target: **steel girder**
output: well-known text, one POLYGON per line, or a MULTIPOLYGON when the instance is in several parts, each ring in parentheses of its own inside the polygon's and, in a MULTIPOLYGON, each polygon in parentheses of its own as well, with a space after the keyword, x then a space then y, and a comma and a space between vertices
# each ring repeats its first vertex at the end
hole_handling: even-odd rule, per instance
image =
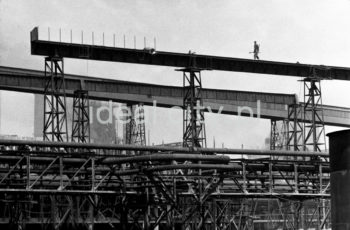
MULTIPOLYGON (((137 64, 167 66, 181 68, 188 67, 188 60, 192 54, 184 53, 178 53, 157 51, 151 52, 147 49, 135 49, 92 45, 41 40, 39 36, 38 26, 31 31, 31 54, 36 55, 53 55, 58 52, 62 57, 94 60, 116 62, 132 63, 137 64)), ((332 79, 345 80, 350 80, 350 68, 342 67, 316 65, 296 63, 288 63, 260 60, 260 61, 248 59, 202 55, 197 55, 197 67, 200 68, 225 71, 230 71, 277 75, 301 77, 309 77, 310 68, 315 66, 322 69, 321 74, 326 77, 331 77, 332 79)))

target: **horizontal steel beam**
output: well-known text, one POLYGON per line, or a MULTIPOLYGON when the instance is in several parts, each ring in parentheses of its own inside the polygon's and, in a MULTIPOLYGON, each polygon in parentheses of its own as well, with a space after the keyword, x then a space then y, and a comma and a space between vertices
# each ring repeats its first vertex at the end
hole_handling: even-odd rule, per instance
MULTIPOLYGON (((168 108, 174 106, 183 107, 183 87, 167 86, 105 79, 66 74, 66 87, 68 96, 73 96, 74 90, 81 89, 88 90, 90 99, 101 100, 110 100, 118 102, 134 104, 139 103, 146 105, 153 105, 156 100, 156 106, 168 108)), ((293 94, 279 94, 241 91, 210 89, 202 89, 203 104, 213 112, 221 111, 222 114, 238 115, 239 109, 245 106, 250 107, 253 111, 254 118, 258 116, 258 107, 260 110, 260 118, 281 120, 287 118, 287 105, 296 103, 296 96, 293 94)), ((40 94, 44 94, 44 86, 46 81, 43 71, 40 71, 0 66, 0 89, 40 94)), ((326 125, 350 127, 350 109, 324 105, 324 120, 326 125)), ((241 116, 250 116, 247 110, 242 110, 241 116)))
POLYGON ((36 26, 31 32, 31 54, 36 55, 53 56, 57 55, 62 57, 95 60, 102 61, 119 62, 150 65, 154 65, 174 67, 188 67, 195 56, 196 62, 196 67, 204 69, 253 73, 290 76, 309 77, 312 75, 313 69, 317 69, 317 76, 324 78, 329 78, 341 80, 350 80, 350 68, 307 64, 266 61, 225 57, 180 53, 166 52, 135 49, 131 49, 111 47, 59 42, 40 40, 38 29, 36 26))
POLYGON ((106 164, 112 164, 133 163, 137 163, 151 161, 149 162, 156 161, 162 161, 160 162, 167 161, 173 161, 175 160, 180 161, 178 160, 185 161, 202 161, 206 162, 208 161, 212 163, 223 163, 221 164, 229 163, 230 159, 228 156, 205 155, 195 154, 190 154, 186 153, 188 154, 154 154, 148 155, 132 156, 116 158, 115 157, 109 158, 104 159, 102 162, 106 164))

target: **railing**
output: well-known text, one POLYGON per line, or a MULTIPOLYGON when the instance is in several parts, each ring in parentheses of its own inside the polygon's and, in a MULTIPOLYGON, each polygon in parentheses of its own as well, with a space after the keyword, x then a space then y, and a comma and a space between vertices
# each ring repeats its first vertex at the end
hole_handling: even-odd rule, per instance
POLYGON ((57 28, 55 29, 48 27, 49 28, 41 27, 35 27, 31 33, 31 40, 42 40, 58 42, 67 43, 81 44, 98 46, 113 47, 131 48, 135 49, 139 48, 144 49, 156 49, 156 38, 150 39, 143 37, 143 39, 139 39, 134 35, 132 36, 120 33, 109 33, 89 31, 66 29, 57 28))

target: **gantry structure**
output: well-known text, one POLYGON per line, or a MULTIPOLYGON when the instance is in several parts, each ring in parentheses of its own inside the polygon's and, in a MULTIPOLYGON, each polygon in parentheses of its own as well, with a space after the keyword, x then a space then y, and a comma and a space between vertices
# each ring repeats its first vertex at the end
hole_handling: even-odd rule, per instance
MULTIPOLYGON (((28 74, 28 70, 12 70, 12 76, 19 78, 27 74, 32 80, 14 83, 9 80, 0 84, 2 88, 28 92, 39 92, 45 94, 44 141, 0 141, 2 172, 0 181, 2 225, 11 228, 75 229, 79 228, 96 229, 104 228, 119 229, 303 229, 311 228, 320 229, 329 228, 329 168, 328 153, 319 151, 325 124, 347 124, 347 109, 322 105, 319 81, 326 79, 350 80, 350 68, 332 67, 200 55, 193 53, 172 53, 146 49, 141 50, 40 40, 37 27, 31 33, 31 54, 46 56, 44 79, 37 78, 40 73, 28 74), (206 102, 214 107, 221 102, 244 98, 255 93, 210 90, 202 88, 201 71, 215 70, 304 77, 305 97, 304 103, 298 103, 294 95, 260 95, 266 105, 274 104, 273 108, 267 106, 263 111, 263 118, 271 119, 271 151, 264 151, 206 148, 204 115, 206 102), (63 66, 63 58, 71 58, 174 67, 183 73, 183 89, 167 88, 177 100, 162 101, 161 105, 165 107, 172 103, 180 103, 184 111, 183 147, 145 146, 143 104, 151 104, 150 93, 162 99, 163 91, 151 91, 162 87, 149 85, 133 85, 125 95, 114 90, 133 83, 78 77, 66 77, 63 66), (127 145, 101 145, 89 143, 88 108, 88 98, 106 99, 106 93, 98 93, 104 84, 112 97, 120 97, 131 109, 126 136, 127 145), (74 96, 74 106, 71 142, 68 142, 66 95, 74 96), (280 140, 276 122, 282 120, 286 130, 282 139, 283 145, 276 145, 280 140), (135 93, 136 88, 139 96, 131 97, 130 91, 135 93), (142 116, 134 117, 139 109, 142 116), (37 80, 44 82, 45 88, 37 80), (283 115, 282 108, 287 105, 283 115), (90 90, 95 83, 95 90, 90 90)), ((238 110, 231 105, 225 112, 229 114, 237 114, 238 110)), ((9 77, 8 71, 0 71, 0 76, 9 77)))

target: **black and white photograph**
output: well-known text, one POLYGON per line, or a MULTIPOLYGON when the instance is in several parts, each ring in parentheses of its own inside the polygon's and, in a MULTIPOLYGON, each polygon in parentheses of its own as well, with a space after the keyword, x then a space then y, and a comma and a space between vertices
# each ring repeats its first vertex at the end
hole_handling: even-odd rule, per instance
POLYGON ((0 0, 0 230, 350 230, 350 0, 91 0, 0 0))

